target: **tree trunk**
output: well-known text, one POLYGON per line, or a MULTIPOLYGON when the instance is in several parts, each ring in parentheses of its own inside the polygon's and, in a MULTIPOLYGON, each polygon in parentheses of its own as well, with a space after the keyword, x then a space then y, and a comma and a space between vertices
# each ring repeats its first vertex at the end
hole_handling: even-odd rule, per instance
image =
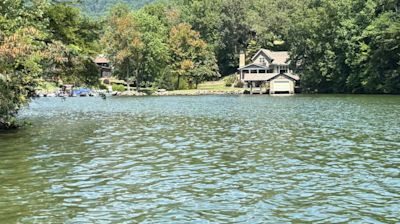
POLYGON ((193 80, 191 79, 189 79, 188 82, 189 89, 193 89, 193 80))
POLYGON ((128 60, 127 72, 126 77, 127 87, 127 91, 130 92, 130 88, 129 75, 130 70, 129 72, 129 70, 130 64, 128 60))
POLYGON ((139 73, 137 69, 135 70, 136 76, 136 91, 139 92, 140 90, 140 82, 139 73))
POLYGON ((178 90, 179 89, 180 81, 180 75, 178 74, 177 84, 176 89, 178 90))

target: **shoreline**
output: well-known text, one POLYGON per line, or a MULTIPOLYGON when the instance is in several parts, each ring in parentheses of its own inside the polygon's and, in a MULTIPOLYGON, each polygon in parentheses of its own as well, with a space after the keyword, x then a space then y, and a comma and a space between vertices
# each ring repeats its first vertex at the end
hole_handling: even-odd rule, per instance
POLYGON ((108 92, 98 91, 94 91, 93 94, 77 95, 59 94, 55 93, 37 94, 37 97, 43 98, 60 97, 89 97, 118 96, 124 97, 133 96, 193 96, 216 95, 246 95, 246 90, 242 90, 184 90, 166 91, 148 92, 144 91, 142 92, 132 91, 116 92, 118 91, 108 92))
MULTIPOLYGON (((250 94, 245 91, 247 90, 223 91, 216 91, 202 90, 196 91, 178 90, 180 91, 175 91, 157 92, 149 94, 144 92, 126 92, 108 93, 104 95, 107 97, 141 97, 150 96, 154 97, 181 96, 224 96, 255 95, 255 96, 266 95, 271 96, 269 93, 264 93, 260 94, 258 93, 250 94)), ((400 96, 400 95, 396 94, 386 94, 372 93, 374 94, 360 93, 355 94, 353 93, 298 93, 294 94, 277 94, 271 95, 274 96, 284 96, 307 95, 316 95, 314 96, 322 95, 361 95, 368 96, 372 95, 387 96, 400 96)), ((83 98, 100 97, 104 97, 98 94, 91 96, 70 96, 66 98, 83 98)), ((57 96, 53 94, 48 96, 39 96, 33 98, 65 98, 65 96, 57 96)))
POLYGON ((149 96, 194 96, 213 95, 243 95, 245 94, 245 90, 234 90, 230 91, 212 90, 180 90, 176 91, 156 92, 152 94, 149 94, 149 96))
MULTIPOLYGON (((235 89, 233 90, 180 90, 168 91, 146 92, 147 91, 139 92, 133 91, 127 92, 129 91, 119 92, 116 91, 112 92, 107 92, 95 91, 94 94, 82 96, 76 95, 78 96, 73 96, 59 95, 52 93, 44 95, 39 95, 33 98, 50 98, 57 97, 61 98, 72 97, 72 98, 76 97, 80 98, 91 97, 127 97, 150 96, 210 96, 214 95, 216 96, 221 95, 219 96, 237 95, 235 96, 242 95, 271 95, 265 92, 261 93, 256 92, 252 94, 249 93, 249 90, 245 89, 235 89)), ((366 93, 360 93, 356 94, 352 93, 296 93, 294 94, 272 94, 278 96, 283 96, 304 95, 383 95, 400 96, 397 94, 382 94, 376 93, 372 94, 366 93)))

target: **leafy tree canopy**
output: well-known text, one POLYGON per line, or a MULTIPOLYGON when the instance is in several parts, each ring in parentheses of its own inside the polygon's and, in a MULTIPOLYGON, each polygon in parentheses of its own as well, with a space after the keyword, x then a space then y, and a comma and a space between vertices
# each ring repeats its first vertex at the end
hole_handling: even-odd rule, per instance
POLYGON ((93 67, 92 57, 95 53, 95 48, 98 37, 99 26, 80 14, 79 10, 69 4, 49 1, 39 1, 5 0, 0 3, 0 124, 0 128, 10 128, 16 126, 15 116, 20 108, 34 95, 34 88, 44 79, 51 79, 58 82, 63 81, 92 84, 96 81, 98 72, 93 67))

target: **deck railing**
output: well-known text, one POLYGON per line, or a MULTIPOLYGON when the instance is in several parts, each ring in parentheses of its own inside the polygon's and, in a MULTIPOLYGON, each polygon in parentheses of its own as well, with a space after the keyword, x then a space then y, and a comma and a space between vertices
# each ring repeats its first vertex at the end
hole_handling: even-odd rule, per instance
POLYGON ((259 81, 268 80, 274 76, 278 74, 276 73, 245 73, 247 74, 243 74, 242 81, 259 81))

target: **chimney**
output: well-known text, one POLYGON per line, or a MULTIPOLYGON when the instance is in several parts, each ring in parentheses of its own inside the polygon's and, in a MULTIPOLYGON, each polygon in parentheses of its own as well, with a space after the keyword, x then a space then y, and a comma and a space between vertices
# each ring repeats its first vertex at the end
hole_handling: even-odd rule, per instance
POLYGON ((246 60, 244 51, 242 50, 240 51, 239 60, 239 67, 244 67, 245 65, 245 60, 246 60))

